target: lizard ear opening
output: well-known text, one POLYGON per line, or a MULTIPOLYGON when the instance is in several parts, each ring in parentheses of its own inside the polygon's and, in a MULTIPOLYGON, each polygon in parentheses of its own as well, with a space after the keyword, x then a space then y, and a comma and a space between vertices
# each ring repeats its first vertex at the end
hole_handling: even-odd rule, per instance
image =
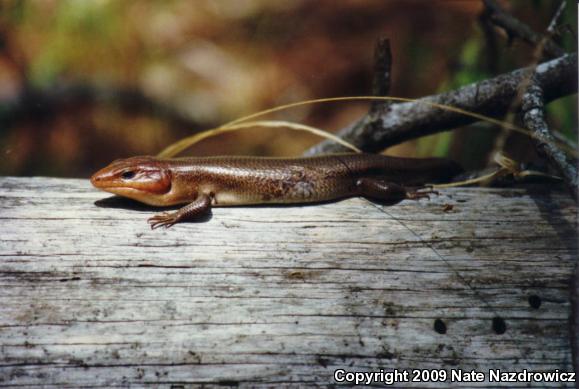
POLYGON ((172 188, 172 183, 171 174, 168 169, 160 169, 156 170, 147 172, 146 189, 150 192, 158 194, 165 194, 170 192, 172 188))

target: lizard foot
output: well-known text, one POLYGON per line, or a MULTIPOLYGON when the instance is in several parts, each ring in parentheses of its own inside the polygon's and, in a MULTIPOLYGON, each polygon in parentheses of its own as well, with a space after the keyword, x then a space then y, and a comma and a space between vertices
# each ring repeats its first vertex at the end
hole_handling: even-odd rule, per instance
POLYGON ((151 225, 151 229, 155 229, 161 227, 169 228, 181 220, 181 216, 178 212, 174 212, 170 213, 166 212, 161 214, 156 215, 148 219, 148 223, 151 225))

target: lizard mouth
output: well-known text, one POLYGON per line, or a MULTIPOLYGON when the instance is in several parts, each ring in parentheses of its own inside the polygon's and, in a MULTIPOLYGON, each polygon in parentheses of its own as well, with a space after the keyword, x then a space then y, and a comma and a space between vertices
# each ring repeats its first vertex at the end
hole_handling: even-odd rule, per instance
POLYGON ((105 187, 99 187, 99 189, 112 194, 131 199, 146 204, 154 206, 164 206, 168 205, 164 194, 158 195, 152 195, 148 192, 137 188, 133 188, 121 186, 109 186, 105 187))

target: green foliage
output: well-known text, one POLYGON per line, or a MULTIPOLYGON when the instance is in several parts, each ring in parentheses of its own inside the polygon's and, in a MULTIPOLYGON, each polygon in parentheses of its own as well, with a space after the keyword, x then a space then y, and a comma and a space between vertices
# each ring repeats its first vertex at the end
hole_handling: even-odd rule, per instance
POLYGON ((551 122, 552 129, 557 131, 573 142, 577 142, 578 135, 576 111, 577 103, 577 96, 569 96, 550 103, 546 108, 548 117, 551 122))
POLYGON ((57 77, 71 67, 95 61, 95 56, 99 56, 98 61, 104 60, 99 55, 99 50, 110 45, 114 45, 115 38, 120 36, 120 26, 122 21, 119 17, 120 12, 117 12, 121 2, 61 0, 56 8, 55 13, 50 19, 51 25, 47 25, 41 20, 42 16, 36 12, 33 17, 39 19, 36 25, 45 31, 48 36, 48 44, 44 45, 31 65, 30 72, 30 79, 33 84, 39 86, 47 86, 53 83, 57 77))
POLYGON ((491 76, 483 68, 484 60, 482 56, 483 47, 481 43, 482 39, 481 34, 477 33, 466 42, 463 47, 462 52, 459 58, 459 68, 452 78, 442 85, 440 89, 453 89, 482 80, 491 76))

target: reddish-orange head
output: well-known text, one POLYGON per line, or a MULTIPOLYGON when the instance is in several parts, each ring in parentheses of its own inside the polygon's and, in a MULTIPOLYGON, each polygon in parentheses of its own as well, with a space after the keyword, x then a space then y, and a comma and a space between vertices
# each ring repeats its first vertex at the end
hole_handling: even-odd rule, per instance
POLYGON ((151 157, 146 156, 144 157, 134 157, 126 159, 116 160, 106 167, 95 173, 90 179, 93 186, 102 190, 139 201, 151 205, 166 205, 168 196, 172 186, 171 177, 171 173, 166 163, 161 160, 151 157))

